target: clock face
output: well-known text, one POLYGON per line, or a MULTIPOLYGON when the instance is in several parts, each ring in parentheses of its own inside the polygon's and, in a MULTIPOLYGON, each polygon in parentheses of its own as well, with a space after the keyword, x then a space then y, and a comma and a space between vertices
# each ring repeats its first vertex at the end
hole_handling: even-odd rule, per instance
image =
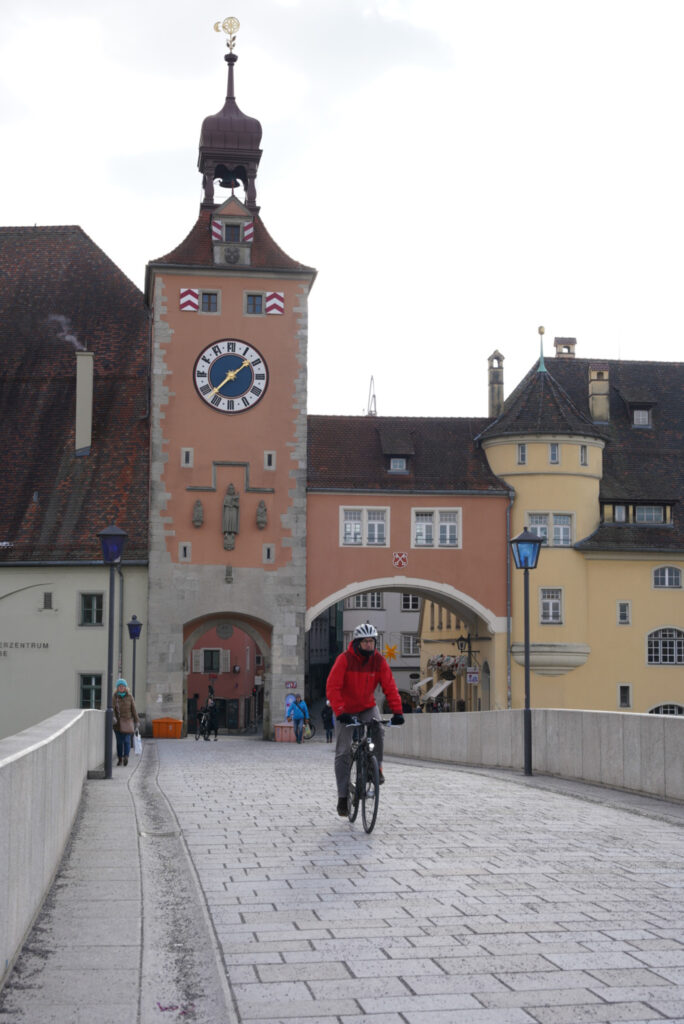
POLYGON ((212 408, 223 413, 239 413, 251 408, 262 399, 268 384, 268 370, 265 360, 255 348, 238 339, 224 339, 213 343, 200 353, 194 365, 193 378, 196 389, 201 398, 212 408))

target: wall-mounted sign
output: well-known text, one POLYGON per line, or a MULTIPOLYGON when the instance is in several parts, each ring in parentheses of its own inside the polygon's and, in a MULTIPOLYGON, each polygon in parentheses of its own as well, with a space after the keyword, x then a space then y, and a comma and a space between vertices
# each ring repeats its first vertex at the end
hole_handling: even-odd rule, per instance
POLYGON ((468 684, 475 685, 479 684, 479 670, 476 668, 468 668, 466 680, 468 684))
POLYGON ((297 685, 296 681, 286 681, 285 684, 285 688, 288 689, 296 689, 297 685))

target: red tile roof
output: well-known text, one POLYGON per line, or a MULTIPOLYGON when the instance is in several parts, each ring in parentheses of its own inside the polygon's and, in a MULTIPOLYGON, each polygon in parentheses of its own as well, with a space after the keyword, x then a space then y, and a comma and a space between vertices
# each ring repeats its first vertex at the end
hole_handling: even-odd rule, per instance
POLYGON ((0 227, 0 419, 3 441, 3 486, 0 490, 0 562, 101 560, 98 531, 114 522, 130 534, 123 561, 148 558, 148 380, 149 338, 148 313, 141 293, 79 227, 0 227), (94 354, 94 400, 92 446, 88 456, 75 456, 75 351, 85 347, 94 354))
MULTIPOLYGON (((150 261, 150 265, 207 266, 214 267, 213 250, 211 235, 211 223, 212 215, 217 206, 203 205, 200 209, 199 217, 188 235, 174 250, 155 260, 150 261)), ((313 273, 313 269, 302 264, 288 256, 273 240, 259 216, 254 216, 254 237, 251 249, 251 267, 259 269, 302 271, 313 273)), ((244 266, 233 268, 240 272, 244 272, 244 266)))

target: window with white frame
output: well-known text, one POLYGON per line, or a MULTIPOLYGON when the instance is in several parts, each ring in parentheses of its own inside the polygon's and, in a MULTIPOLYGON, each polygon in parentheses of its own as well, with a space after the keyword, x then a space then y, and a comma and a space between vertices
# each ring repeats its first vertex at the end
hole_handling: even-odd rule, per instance
POLYGON ((549 463, 556 465, 560 463, 560 447, 558 443, 549 443, 549 463))
POLYGON ((679 665, 684 664, 684 631, 671 626, 650 632, 647 639, 647 663, 653 665, 679 665))
POLYGON ((388 530, 389 510, 385 508, 369 507, 347 507, 340 510, 340 542, 342 546, 386 546, 388 542, 388 530))
POLYGON ((390 460, 389 471, 393 473, 407 473, 407 462, 406 457, 391 457, 390 460))
POLYGON ((527 443, 518 443, 517 448, 517 463, 520 465, 527 465, 527 443))
POLYGON ((588 459, 587 444, 580 444, 579 449, 579 461, 581 466, 588 466, 588 459))
POLYGON ((186 468, 192 468, 194 463, 194 448, 184 448, 183 446, 180 450, 181 467, 186 468))
POLYGON ((653 585, 655 589, 668 588, 681 589, 681 570, 674 566, 663 566, 653 570, 653 585))
POLYGON ((639 427, 650 427, 652 422, 651 417, 651 409, 647 407, 633 407, 632 412, 632 425, 639 427))
POLYGON ((461 543, 460 528, 461 509, 412 509, 413 528, 412 533, 412 547, 444 547, 459 548, 461 543))
POLYGON ((571 546, 573 542, 573 515, 569 513, 558 513, 536 512, 527 514, 527 526, 530 531, 541 538, 545 545, 556 546, 571 546))
POLYGON ((192 546, 190 542, 180 542, 178 548, 180 562, 190 562, 192 555, 192 546))
POLYGON ((355 595, 347 599, 346 607, 349 609, 382 609, 382 591, 376 591, 374 592, 367 592, 355 595))
POLYGON ((631 625, 631 601, 617 601, 617 621, 618 625, 631 625))
POLYGON ((614 522, 626 522, 626 506, 622 504, 616 504, 614 507, 614 522))
POLYGON ((412 634, 401 634, 401 653, 402 657, 418 657, 420 654, 420 649, 419 636, 412 634))
POLYGON ((659 505, 637 505, 635 508, 635 523, 651 523, 658 524, 663 523, 665 519, 663 506, 659 505))
POLYGON ((418 595, 402 593, 401 596, 401 611, 410 612, 420 611, 420 598, 418 595))
POLYGON ((649 710, 649 714, 674 715, 684 715, 684 706, 670 703, 660 705, 649 710))
POLYGON ((632 707, 631 684, 618 684, 618 707, 621 709, 632 707))
POLYGON ((540 588, 540 624, 562 624, 563 620, 563 597, 561 588, 540 588))

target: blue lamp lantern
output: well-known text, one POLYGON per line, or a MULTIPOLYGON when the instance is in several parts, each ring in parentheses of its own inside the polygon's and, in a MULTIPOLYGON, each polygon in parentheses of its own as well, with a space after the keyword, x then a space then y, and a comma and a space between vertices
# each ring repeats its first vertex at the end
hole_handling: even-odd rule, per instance
POLYGON ((104 564, 113 565, 117 563, 121 560, 125 543, 128 537, 128 533, 114 525, 100 531, 98 535, 101 543, 104 564))
POLYGON ((543 542, 542 538, 528 530, 524 529, 519 535, 511 540, 510 544, 516 568, 521 569, 535 569, 537 565, 540 551, 543 542))

